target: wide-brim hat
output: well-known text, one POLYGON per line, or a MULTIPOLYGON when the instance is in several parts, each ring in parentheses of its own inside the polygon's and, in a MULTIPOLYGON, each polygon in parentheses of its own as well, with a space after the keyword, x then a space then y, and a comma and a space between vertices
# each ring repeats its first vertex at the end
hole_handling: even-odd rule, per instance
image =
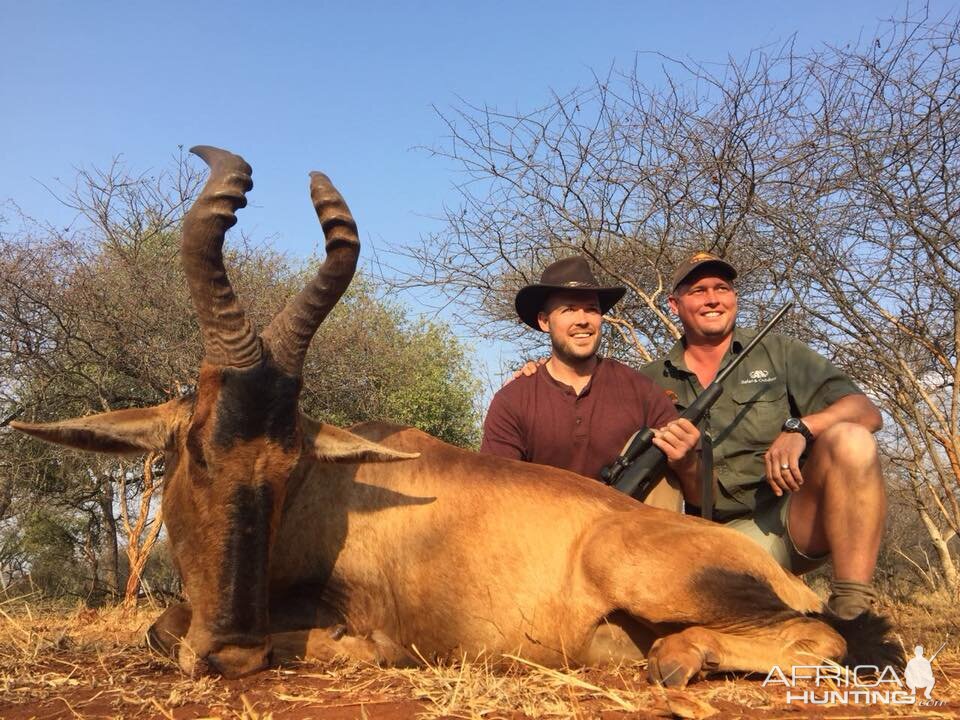
POLYGON ((711 269, 732 280, 736 278, 738 274, 736 268, 727 261, 709 252, 698 252, 690 257, 675 270, 672 277, 672 289, 674 290, 686 280, 691 274, 702 269, 711 269))
POLYGON ((539 332, 538 315, 550 293, 558 291, 575 291, 594 292, 598 295, 601 313, 606 313, 626 293, 626 288, 619 286, 603 286, 596 280, 586 259, 580 256, 575 256, 556 261, 545 268, 538 283, 523 287, 517 294, 515 300, 515 308, 518 315, 523 322, 539 332))

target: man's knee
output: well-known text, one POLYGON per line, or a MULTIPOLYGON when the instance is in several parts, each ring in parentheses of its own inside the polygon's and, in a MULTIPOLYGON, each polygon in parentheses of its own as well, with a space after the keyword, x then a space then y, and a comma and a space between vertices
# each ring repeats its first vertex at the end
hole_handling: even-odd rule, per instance
POLYGON ((825 430, 816 440, 812 451, 819 455, 827 455, 826 460, 831 463, 854 468, 865 468, 878 462, 878 445, 872 433, 861 425, 855 423, 841 422, 825 430))
POLYGON ((683 509, 683 495, 681 491, 675 487, 665 478, 653 488, 644 501, 644 504, 655 507, 681 513, 683 509))
POLYGON ((820 504, 829 484, 832 488, 831 492, 836 499, 849 496, 862 500, 869 497, 885 495, 884 481, 881 473, 877 442, 870 431, 860 425, 852 423, 838 423, 822 433, 816 440, 807 462, 802 470, 806 482, 800 492, 820 504))

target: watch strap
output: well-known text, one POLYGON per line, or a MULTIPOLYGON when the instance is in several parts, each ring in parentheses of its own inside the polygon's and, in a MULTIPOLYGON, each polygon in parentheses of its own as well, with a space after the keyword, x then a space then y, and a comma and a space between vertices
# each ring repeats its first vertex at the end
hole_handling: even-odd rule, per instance
POLYGON ((800 433, 808 443, 812 442, 814 438, 807 425, 800 418, 792 417, 786 420, 781 428, 785 432, 800 433))

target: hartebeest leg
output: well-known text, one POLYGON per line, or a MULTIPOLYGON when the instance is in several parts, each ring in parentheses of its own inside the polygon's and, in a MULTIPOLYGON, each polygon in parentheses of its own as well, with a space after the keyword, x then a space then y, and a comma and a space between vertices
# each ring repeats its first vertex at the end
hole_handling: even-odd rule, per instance
POLYGON ((669 686, 682 687, 698 672, 743 671, 747 672, 768 671, 775 665, 785 669, 796 665, 819 665, 827 659, 835 659, 843 655, 846 645, 842 638, 825 624, 812 618, 800 617, 770 626, 735 634, 704 627, 692 627, 660 639, 652 647, 648 657, 648 677, 650 681, 669 686))
POLYGON ((823 604, 811 590, 780 568, 772 558, 734 531, 707 523, 679 522, 674 515, 651 510, 641 514, 623 514, 594 525, 584 541, 581 565, 587 592, 593 592, 609 606, 624 611, 640 623, 666 632, 648 653, 651 680, 681 687, 700 670, 768 671, 774 664, 791 661, 805 655, 807 665, 825 658, 838 661, 845 656, 846 643, 838 633, 821 619, 806 615, 820 610, 823 604))
POLYGON ((642 661, 647 655, 657 636, 653 630, 643 625, 626 613, 618 611, 604 618, 598 625, 578 661, 589 666, 614 664, 625 661, 642 661))
POLYGON ((167 608, 147 631, 146 639, 148 647, 161 654, 176 660, 178 656, 178 646, 188 631, 191 623, 192 611, 189 603, 177 603, 167 608))
MULTIPOLYGON (((348 659, 382 665, 407 666, 415 664, 413 658, 401 647, 380 631, 373 632, 369 638, 348 635, 344 625, 336 625, 329 628, 316 628, 304 630, 271 633, 273 664, 281 664, 299 659, 329 660, 336 659, 348 659)), ((189 603, 178 603, 167 608, 147 631, 147 644, 152 650, 176 660, 178 656, 179 646, 190 627, 192 611, 189 603)))
POLYGON ((279 664, 299 659, 325 660, 344 659, 390 666, 410 666, 416 664, 413 658, 401 647, 383 633, 375 631, 367 638, 348 635, 343 625, 330 628, 323 628, 275 633, 271 635, 274 661, 279 664))
POLYGON ((786 572, 753 542, 735 531, 706 521, 695 521, 669 513, 649 509, 642 513, 618 513, 595 524, 584 537, 581 549, 581 571, 589 592, 597 592, 600 600, 611 607, 623 610, 646 625, 708 625, 718 627, 728 620, 741 622, 765 619, 776 613, 791 612, 807 613, 821 611, 823 603, 802 581, 786 572))

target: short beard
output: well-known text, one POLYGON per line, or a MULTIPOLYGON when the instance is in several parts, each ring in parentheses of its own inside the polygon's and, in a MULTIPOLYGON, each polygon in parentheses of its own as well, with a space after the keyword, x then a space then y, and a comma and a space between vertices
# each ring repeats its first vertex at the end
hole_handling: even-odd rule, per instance
POLYGON ((701 330, 701 334, 705 337, 712 338, 721 338, 725 337, 730 333, 730 329, 725 328, 717 330, 701 330))
POLYGON ((731 323, 719 329, 711 329, 707 330, 701 329, 699 331, 702 337, 706 338, 713 341, 722 340, 729 336, 734 331, 734 323, 731 323))
POLYGON ((577 355, 569 352, 563 347, 551 338, 552 351, 553 355, 566 364, 572 366, 587 362, 595 357, 599 348, 599 335, 597 335, 595 343, 589 354, 583 355, 577 355))

